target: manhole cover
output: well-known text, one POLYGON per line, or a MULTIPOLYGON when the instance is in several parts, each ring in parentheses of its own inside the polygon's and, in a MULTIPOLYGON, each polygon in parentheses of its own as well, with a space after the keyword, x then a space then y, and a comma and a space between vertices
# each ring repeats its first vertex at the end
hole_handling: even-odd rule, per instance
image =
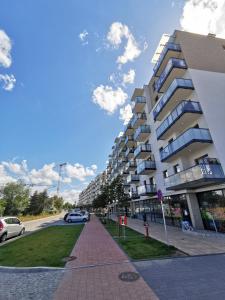
POLYGON ((119 279, 126 282, 132 282, 138 280, 140 276, 139 275, 138 273, 132 272, 124 272, 119 274, 119 279))
POLYGON ((63 262, 67 262, 75 260, 77 257, 75 256, 68 256, 70 257, 66 257, 62 259, 63 262))

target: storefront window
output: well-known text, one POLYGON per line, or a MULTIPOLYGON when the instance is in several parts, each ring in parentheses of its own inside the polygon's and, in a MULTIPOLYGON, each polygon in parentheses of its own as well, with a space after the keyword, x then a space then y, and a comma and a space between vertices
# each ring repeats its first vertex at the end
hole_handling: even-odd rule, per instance
POLYGON ((210 230, 217 231, 225 233, 225 195, 224 190, 217 190, 215 191, 211 191, 200 193, 197 194, 200 209, 202 217, 203 222, 205 229, 210 230))

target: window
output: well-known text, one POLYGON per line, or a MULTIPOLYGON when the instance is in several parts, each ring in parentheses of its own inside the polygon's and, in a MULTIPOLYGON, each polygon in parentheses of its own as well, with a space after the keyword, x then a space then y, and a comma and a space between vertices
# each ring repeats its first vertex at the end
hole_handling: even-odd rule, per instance
POLYGON ((174 167, 174 173, 176 174, 180 172, 181 172, 180 166, 181 165, 178 164, 174 165, 173 169, 174 167))
POLYGON ((168 176, 168 171, 166 170, 164 170, 163 173, 164 178, 167 178, 168 176))
POLYGON ((195 162, 197 165, 207 163, 208 158, 208 154, 206 154, 202 156, 196 159, 195 158, 195 162))
POLYGON ((156 178, 153 177, 149 178, 150 185, 155 185, 155 179, 156 178))

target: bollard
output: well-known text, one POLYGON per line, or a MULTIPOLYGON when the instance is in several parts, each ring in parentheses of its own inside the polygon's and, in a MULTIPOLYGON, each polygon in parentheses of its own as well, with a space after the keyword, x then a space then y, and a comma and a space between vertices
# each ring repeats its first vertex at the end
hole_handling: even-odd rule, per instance
POLYGON ((145 238, 148 239, 149 237, 149 224, 147 223, 144 224, 145 230, 145 238))

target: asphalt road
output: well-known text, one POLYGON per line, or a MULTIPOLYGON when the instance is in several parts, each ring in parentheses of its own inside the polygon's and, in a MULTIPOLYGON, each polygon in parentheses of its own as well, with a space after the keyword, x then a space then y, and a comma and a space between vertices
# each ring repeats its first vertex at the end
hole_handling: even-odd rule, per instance
POLYGON ((139 272, 161 300, 213 300, 211 299, 221 300, 225 300, 225 286, 224 282, 225 274, 225 254, 221 254, 217 255, 210 255, 190 257, 144 261, 135 262, 134 264, 139 272))

